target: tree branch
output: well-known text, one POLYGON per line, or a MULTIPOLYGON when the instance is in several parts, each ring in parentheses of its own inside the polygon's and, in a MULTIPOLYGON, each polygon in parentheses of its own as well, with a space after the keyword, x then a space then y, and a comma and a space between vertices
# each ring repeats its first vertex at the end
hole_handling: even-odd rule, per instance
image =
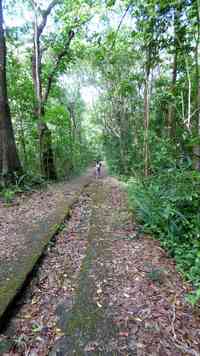
POLYGON ((55 75, 58 69, 60 63, 62 59, 67 53, 71 42, 75 35, 73 31, 70 31, 68 35, 68 40, 64 48, 58 55, 53 69, 49 75, 48 77, 46 90, 42 100, 43 106, 45 105, 48 99, 49 93, 51 89, 52 83, 55 75))
POLYGON ((111 47, 111 50, 114 48, 118 33, 124 20, 124 19, 126 16, 131 6, 131 4, 129 4, 126 9, 119 23, 118 27, 116 31, 115 37, 111 47))
POLYGON ((42 20, 39 26, 38 27, 38 37, 39 39, 46 25, 48 16, 49 16, 52 10, 57 4, 61 2, 60 0, 53 0, 49 5, 47 9, 44 11, 43 12, 42 16, 42 20))
MULTIPOLYGON (((75 32, 74 32, 77 27, 80 29, 80 27, 86 24, 93 17, 90 17, 82 22, 81 24, 76 24, 78 25, 74 26, 74 31, 70 30, 68 34, 68 40, 64 47, 64 49, 58 54, 54 67, 48 77, 47 84, 45 92, 43 96, 42 103, 44 107, 47 102, 48 98, 52 85, 53 80, 56 73, 58 69, 60 63, 63 58, 68 52, 69 47, 71 42, 75 35, 75 32)), ((43 20, 39 27, 43 30, 46 24, 47 18, 54 6, 59 3, 63 1, 61 0, 53 0, 45 12, 43 16, 43 20)), ((42 32, 41 32, 39 36, 40 36, 42 32)), ((76 33, 78 32, 77 30, 76 33)))
POLYGON ((70 120, 71 118, 73 123, 74 129, 77 129, 77 126, 75 118, 74 110, 73 105, 74 107, 74 103, 70 103, 72 104, 67 104, 67 108, 70 114, 70 120))

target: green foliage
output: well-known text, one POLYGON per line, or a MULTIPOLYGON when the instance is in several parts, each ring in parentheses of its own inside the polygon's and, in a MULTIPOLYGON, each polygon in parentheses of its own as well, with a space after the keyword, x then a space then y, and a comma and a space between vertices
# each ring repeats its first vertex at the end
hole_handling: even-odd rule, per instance
POLYGON ((144 225, 144 230, 154 234, 161 241, 161 245, 169 251, 170 256, 174 257, 177 263, 177 267, 187 279, 191 281, 196 289, 200 288, 200 254, 199 250, 200 246, 200 173, 182 170, 166 170, 161 174, 147 178, 142 180, 130 179, 128 183, 128 191, 130 206, 135 213, 140 223, 144 225))
POLYGON ((196 291, 188 295, 187 298, 188 302, 192 304, 193 306, 198 303, 198 302, 200 299, 200 289, 199 287, 196 291))
POLYGON ((15 195, 15 191, 11 189, 4 189, 1 193, 1 195, 3 199, 3 200, 6 204, 10 204, 12 201, 15 195))
POLYGON ((106 7, 111 7, 115 4, 116 0, 107 0, 106 4, 108 6, 106 7))
POLYGON ((0 186, 0 198, 4 203, 8 204, 8 205, 12 203, 16 195, 25 192, 29 192, 39 188, 45 188, 47 184, 47 183, 41 175, 37 175, 33 172, 29 172, 29 174, 27 174, 19 175, 15 174, 15 182, 5 187, 0 186))

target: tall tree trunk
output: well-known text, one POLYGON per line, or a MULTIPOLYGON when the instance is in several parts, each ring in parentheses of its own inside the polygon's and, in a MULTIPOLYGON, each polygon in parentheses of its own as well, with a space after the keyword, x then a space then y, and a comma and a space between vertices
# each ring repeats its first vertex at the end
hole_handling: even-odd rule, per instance
POLYGON ((127 174, 127 153, 125 148, 126 144, 126 141, 127 137, 125 136, 125 132, 124 128, 125 122, 124 123, 125 118, 123 108, 123 100, 121 96, 119 96, 118 99, 118 104, 119 105, 115 104, 115 118, 116 116, 118 126, 119 134, 118 138, 119 142, 119 151, 120 157, 119 155, 120 161, 119 159, 120 173, 123 174, 127 174))
POLYGON ((44 121, 45 107, 47 103, 48 97, 52 86, 53 80, 58 70, 61 60, 67 55, 69 48, 71 42, 75 35, 74 31, 70 30, 64 46, 57 56, 55 63, 52 70, 48 76, 46 89, 42 88, 41 75, 41 68, 42 52, 40 46, 40 39, 46 25, 48 17, 53 9, 58 3, 63 2, 60 0, 52 0, 45 11, 41 11, 38 7, 34 0, 32 0, 32 4, 34 9, 35 14, 34 35, 34 47, 32 61, 32 73, 35 90, 36 103, 35 106, 35 114, 38 120, 38 127, 40 146, 40 153, 41 171, 47 178, 52 179, 56 179, 56 171, 55 167, 52 147, 51 134, 49 129, 47 125, 44 121), (39 11, 42 18, 40 24, 38 24, 38 13, 39 11))
POLYGON ((130 156, 129 158, 130 139, 131 129, 129 119, 128 110, 127 112, 128 105, 127 100, 126 98, 122 98, 121 101, 123 102, 122 107, 123 110, 121 114, 122 119, 121 122, 121 132, 122 146, 123 154, 124 166, 125 174, 128 175, 130 169, 129 162, 130 156))
POLYGON ((41 152, 41 172, 44 177, 48 179, 53 179, 54 181, 57 177, 54 162, 53 152, 52 147, 52 143, 51 132, 48 128, 48 127, 44 121, 43 117, 42 113, 38 119, 40 123, 39 126, 40 152, 41 152))
POLYGON ((174 100, 176 89, 177 71, 178 51, 178 50, 181 45, 180 40, 181 42, 181 38, 179 38, 180 34, 180 18, 181 14, 182 6, 181 4, 178 4, 174 6, 174 14, 173 25, 174 31, 174 54, 172 68, 171 94, 173 98, 171 104, 170 102, 168 110, 167 127, 168 137, 175 138, 176 134, 176 110, 174 104, 174 100))
POLYGON ((36 103, 35 106, 35 113, 37 120, 38 124, 38 128, 40 157, 40 162, 41 172, 44 177, 48 179, 56 179, 56 171, 55 167, 53 154, 52 145, 51 133, 47 125, 44 120, 45 110, 45 106, 42 101, 42 96, 41 73, 41 58, 40 39, 40 35, 37 17, 38 15, 38 10, 36 4, 34 3, 35 14, 34 33, 34 49, 32 61, 32 72, 35 90, 36 103))
POLYGON ((20 173, 22 169, 17 152, 10 112, 7 93, 6 68, 6 46, 3 25, 3 15, 2 0, 0 0, 0 169, 1 181, 5 184, 14 179, 14 172, 20 173))
POLYGON ((149 159, 150 161, 149 152, 149 130, 150 110, 150 94, 149 89, 150 83, 149 85, 150 71, 150 53, 151 49, 149 48, 148 47, 146 57, 145 76, 144 98, 144 172, 145 176, 148 176, 149 170, 149 159))
POLYGON ((22 115, 21 113, 19 118, 20 130, 20 142, 22 149, 23 153, 23 157, 24 163, 25 168, 27 168, 28 164, 28 159, 26 149, 26 147, 25 132, 24 128, 22 116, 22 115))
POLYGON ((74 169, 74 164, 75 154, 74 150, 75 146, 75 131, 74 120, 73 115, 74 115, 72 106, 69 103, 67 107, 68 108, 69 114, 69 131, 70 141, 69 143, 71 154, 70 160, 68 166, 69 176, 74 169))
MULTIPOLYGON (((175 131, 175 114, 176 114, 174 105, 175 104, 171 103, 169 105, 167 123, 167 128, 168 136, 172 138, 173 138, 175 131)), ((171 93, 174 98, 176 88, 177 70, 177 58, 178 54, 177 52, 177 48, 175 48, 175 51, 173 61, 172 76, 171 89, 171 93)))
MULTIPOLYGON (((196 117, 196 133, 198 137, 199 141, 200 139, 200 82, 199 63, 199 51, 200 31, 200 1, 196 0, 197 21, 197 35, 195 52, 195 56, 196 76, 196 108, 197 112, 196 117)), ((200 170, 200 145, 199 143, 194 147, 193 151, 194 155, 194 168, 198 170, 200 170)))

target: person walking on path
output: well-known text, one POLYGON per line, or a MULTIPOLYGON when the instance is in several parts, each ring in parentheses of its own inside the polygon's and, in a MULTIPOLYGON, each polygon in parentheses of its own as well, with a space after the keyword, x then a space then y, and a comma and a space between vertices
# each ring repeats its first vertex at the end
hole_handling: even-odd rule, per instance
POLYGON ((96 178, 99 178, 101 175, 101 167, 102 165, 100 161, 98 159, 96 162, 96 178))

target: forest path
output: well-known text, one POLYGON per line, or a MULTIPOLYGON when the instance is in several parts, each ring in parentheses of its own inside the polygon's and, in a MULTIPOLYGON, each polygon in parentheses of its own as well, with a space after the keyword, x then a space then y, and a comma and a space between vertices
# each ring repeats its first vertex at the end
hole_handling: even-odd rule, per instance
POLYGON ((43 253, 45 247, 57 231, 66 217, 70 215, 72 205, 76 202, 85 186, 87 186, 93 180, 94 172, 94 168, 89 168, 86 173, 69 181, 47 185, 46 189, 42 188, 29 194, 22 194, 16 197, 11 204, 6 204, 0 200, 0 242, 1 246, 0 251, 0 322, 7 308, 17 293, 21 288, 29 273, 30 273, 40 257, 43 253))
POLYGON ((94 181, 84 190, 78 203, 74 205, 72 216, 61 233, 57 235, 54 244, 50 245, 40 268, 30 286, 26 292, 20 309, 10 323, 7 329, 0 339, 5 348, 4 355, 55 356, 88 356, 92 355, 133 356, 165 356, 200 355, 200 320, 198 314, 186 303, 185 296, 188 289, 175 269, 174 261, 167 256, 157 241, 153 240, 149 236, 139 235, 137 227, 133 224, 128 211, 126 194, 118 181, 110 177, 106 177, 94 181))
POLYGON ((68 202, 74 195, 78 191, 86 184, 90 182, 94 174, 94 168, 90 168, 85 174, 71 180, 53 184, 49 184, 29 193, 24 193, 17 195, 11 203, 5 203, 0 198, 0 240, 1 244, 0 255, 0 263, 8 262, 9 260, 14 258, 21 246, 26 243, 26 234, 22 233, 30 228, 30 226, 37 226, 40 222, 44 222, 52 211, 54 212, 63 201, 68 202))

